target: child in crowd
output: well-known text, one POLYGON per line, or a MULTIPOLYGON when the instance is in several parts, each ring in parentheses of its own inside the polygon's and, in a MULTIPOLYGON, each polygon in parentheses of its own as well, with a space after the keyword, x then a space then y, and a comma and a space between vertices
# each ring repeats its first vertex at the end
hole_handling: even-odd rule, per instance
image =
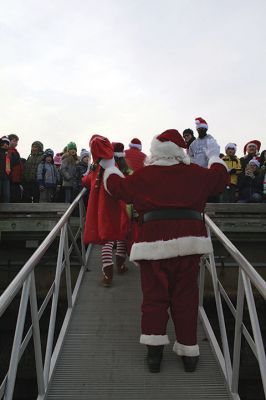
POLYGON ((65 197, 64 196, 64 190, 62 184, 62 176, 60 172, 60 169, 62 161, 62 154, 64 153, 56 153, 56 155, 54 157, 54 164, 56 168, 58 171, 59 177, 59 181, 57 184, 56 190, 54 198, 54 202, 64 202, 65 197))
POLYGON ((11 203, 17 203, 21 202, 22 198, 23 189, 22 185, 23 173, 23 166, 20 155, 16 148, 18 144, 19 138, 16 134, 11 134, 7 136, 9 137, 10 143, 8 151, 11 161, 12 166, 10 176, 10 199, 11 203))
POLYGON ((40 198, 39 202, 42 203, 53 202, 57 185, 59 182, 60 178, 58 170, 55 166, 53 160, 54 152, 50 149, 46 149, 43 155, 43 161, 38 165, 37 174, 37 181, 39 186, 40 194, 40 198))
POLYGON ((222 158, 225 162, 228 168, 228 171, 230 175, 230 182, 229 184, 224 191, 222 195, 222 202, 227 203, 232 203, 236 201, 236 195, 238 179, 238 175, 242 172, 241 166, 240 159, 235 155, 237 147, 235 143, 229 143, 225 146, 225 150, 226 154, 222 158))
POLYGON ((72 203, 72 202, 74 198, 74 190, 76 175, 76 168, 78 160, 77 151, 77 147, 75 143, 74 142, 70 142, 67 146, 67 152, 65 152, 62 156, 62 163, 60 168, 60 172, 62 176, 63 181, 62 185, 64 189, 65 195, 65 203, 72 203))
POLYGON ((43 145, 40 141, 36 141, 32 143, 31 149, 31 153, 27 159, 24 166, 23 177, 23 202, 39 202, 40 193, 38 184, 37 179, 37 172, 38 166, 43 159, 43 145))
POLYGON ((252 140, 245 144, 243 151, 244 152, 244 156, 240 158, 241 166, 242 168, 242 172, 245 172, 245 169, 248 164, 250 160, 254 159, 259 160, 259 153, 261 145, 261 142, 258 140, 252 140))
POLYGON ((11 202, 10 201, 10 183, 11 163, 10 156, 8 151, 10 143, 10 141, 7 136, 3 136, 0 140, 0 202, 7 203, 11 202))
POLYGON ((263 174, 260 173, 260 165, 259 161, 255 159, 251 159, 247 165, 243 174, 243 172, 239 175, 238 186, 239 194, 238 203, 258 203, 262 202, 263 188, 263 174))

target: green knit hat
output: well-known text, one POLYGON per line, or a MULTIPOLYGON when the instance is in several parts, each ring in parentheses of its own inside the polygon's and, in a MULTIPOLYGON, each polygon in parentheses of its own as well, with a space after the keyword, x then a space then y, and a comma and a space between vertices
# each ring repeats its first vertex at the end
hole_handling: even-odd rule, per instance
POLYGON ((77 152, 77 147, 75 143, 73 142, 71 142, 67 144, 67 148, 68 152, 70 150, 76 150, 77 152))

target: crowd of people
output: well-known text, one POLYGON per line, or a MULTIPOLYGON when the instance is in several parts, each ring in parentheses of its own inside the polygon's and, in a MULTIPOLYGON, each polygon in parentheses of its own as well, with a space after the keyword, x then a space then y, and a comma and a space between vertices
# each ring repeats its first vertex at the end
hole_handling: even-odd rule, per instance
MULTIPOLYGON (((27 159, 21 158, 17 149, 19 138, 15 133, 0 138, 0 202, 8 203, 27 202, 62 202, 71 203, 82 187, 81 179, 89 172, 91 161, 90 150, 82 149, 78 156, 76 143, 72 142, 68 143, 62 152, 54 154, 53 150, 48 148, 44 150, 43 145, 39 140, 32 143, 30 154, 27 159)), ((243 154, 237 156, 237 143, 229 143, 225 146, 224 153, 220 153, 220 157, 227 163, 230 179, 224 192, 209 200, 210 202, 233 203, 266 202, 266 167, 265 150, 260 152, 261 142, 257 140, 251 140, 244 146, 243 154)), ((207 162, 203 155, 207 141, 214 138, 208 132, 208 123, 202 119, 198 117, 196 127, 199 136, 196 138, 192 129, 188 128, 183 131, 183 137, 187 145, 187 152, 192 162, 207 168, 207 162)), ((133 161, 132 169, 134 170, 144 165, 146 155, 141 151, 141 140, 134 138, 125 152, 125 158, 130 166, 133 161), (130 152, 132 148, 139 150, 134 153, 134 160, 130 159, 130 152)))
MULTIPOLYGON (((0 203, 41 202, 62 202, 71 203, 82 188, 82 178, 89 173, 91 165, 91 155, 89 150, 82 149, 78 156, 76 143, 72 142, 67 144, 62 152, 54 154, 54 151, 50 148, 45 149, 41 141, 34 141, 31 146, 30 154, 27 159, 21 158, 17 148, 20 138, 15 134, 0 137, 0 203)), ((128 164, 134 170, 143 166, 146 155, 141 150, 142 145, 140 139, 134 138, 125 152, 128 164)), ((124 152, 124 145, 121 144, 121 152, 124 152)))

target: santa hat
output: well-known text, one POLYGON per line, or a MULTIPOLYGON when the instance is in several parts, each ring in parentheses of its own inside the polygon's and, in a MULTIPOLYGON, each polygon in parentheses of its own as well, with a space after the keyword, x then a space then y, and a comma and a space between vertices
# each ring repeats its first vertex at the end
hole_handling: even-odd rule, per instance
POLYGON ((199 117, 197 118, 195 118, 196 129, 201 128, 203 128, 208 129, 208 125, 206 121, 203 118, 199 117))
POLYGON ((247 148, 251 145, 255 145, 258 153, 259 151, 261 146, 261 142, 258 140, 252 140, 248 142, 245 145, 243 150, 244 154, 245 155, 247 151, 247 148))
POLYGON ((60 166, 62 162, 62 158, 60 154, 61 153, 56 153, 55 157, 54 158, 54 164, 60 166))
POLYGON ((126 157, 125 156, 124 147, 123 143, 117 142, 113 142, 112 144, 114 152, 114 156, 118 158, 126 157))
POLYGON ((90 140, 89 144, 91 149, 91 153, 94 161, 96 161, 99 159, 112 159, 114 155, 113 147, 112 146, 110 142, 107 138, 100 135, 93 135, 90 140))
POLYGON ((90 157, 90 152, 88 150, 84 149, 82 149, 80 153, 80 160, 82 161, 84 157, 90 157))
POLYGON ((129 144, 129 147, 132 148, 136 148, 140 150, 142 150, 142 145, 141 141, 137 138, 133 138, 129 144))
POLYGON ((236 151, 237 147, 238 146, 234 143, 228 143, 225 147, 225 152, 228 148, 233 149, 236 151))
POLYGON ((165 165, 171 165, 181 163, 190 164, 190 159, 184 150, 187 146, 181 134, 175 129, 169 129, 157 136, 152 140, 150 152, 151 151, 150 164, 165 165))
POLYGON ((251 164, 258 166, 256 167, 260 168, 260 162, 254 158, 255 159, 251 159, 249 162, 249 164, 250 164, 253 165, 251 164))

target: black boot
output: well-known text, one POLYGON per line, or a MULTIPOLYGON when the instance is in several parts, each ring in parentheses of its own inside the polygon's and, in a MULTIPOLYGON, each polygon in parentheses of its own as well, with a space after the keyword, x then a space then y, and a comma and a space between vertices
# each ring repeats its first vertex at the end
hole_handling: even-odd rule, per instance
POLYGON ((147 361, 148 367, 150 372, 155 373, 160 372, 160 366, 163 355, 163 350, 164 346, 162 345, 155 346, 149 345, 147 345, 148 351, 147 357, 147 361))
POLYGON ((184 370, 187 372, 194 372, 196 369, 197 363, 199 359, 199 356, 190 357, 188 356, 182 356, 183 366, 184 364, 184 370))

